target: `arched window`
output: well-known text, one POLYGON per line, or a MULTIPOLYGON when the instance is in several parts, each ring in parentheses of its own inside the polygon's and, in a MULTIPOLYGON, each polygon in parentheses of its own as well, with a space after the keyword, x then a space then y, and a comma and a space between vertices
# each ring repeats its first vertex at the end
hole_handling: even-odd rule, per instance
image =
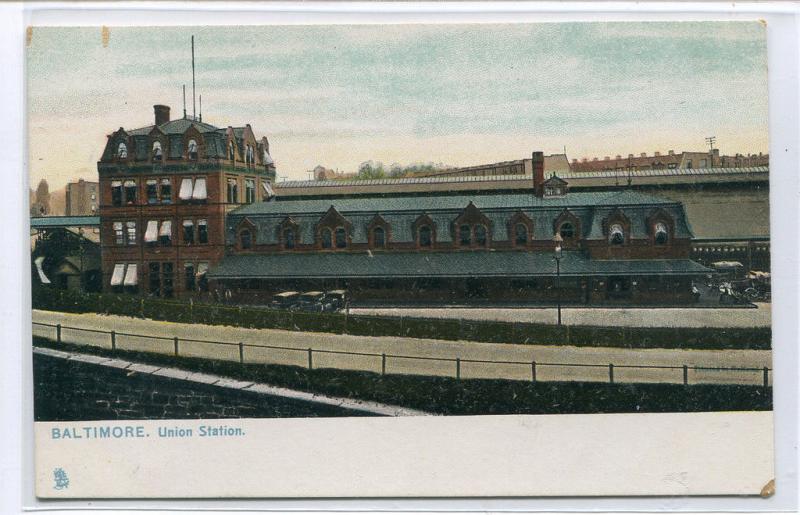
POLYGON ((235 156, 234 149, 234 145, 233 141, 230 141, 229 144, 229 149, 228 156, 229 160, 233 161, 235 156))
POLYGON ((472 241, 471 227, 468 225, 461 225, 459 228, 459 242, 461 246, 469 246, 472 241))
POLYGON ((332 248, 332 233, 330 229, 324 228, 320 232, 321 241, 321 245, 323 249, 328 249, 332 248))
POLYGON ((128 153, 127 146, 124 142, 120 142, 118 146, 117 153, 117 157, 122 159, 126 159, 128 157, 128 153))
POLYGON ((385 231, 382 227, 375 227, 372 232, 372 238, 373 246, 377 248, 384 248, 386 244, 385 231))
POLYGON ((250 230, 246 229, 240 232, 240 247, 243 249, 248 249, 252 248, 252 234, 250 230))
POLYGON ((564 239, 570 239, 575 237, 575 230, 574 225, 570 222, 563 222, 559 228, 559 232, 560 236, 564 239))
POLYGON ((336 248, 347 248, 347 236, 345 228, 340 227, 335 230, 336 248))
POLYGON ((431 227, 427 225, 423 225, 418 228, 418 239, 420 247, 432 247, 432 232, 431 227))
POLYGON ((291 228, 286 228, 283 232, 283 240, 284 248, 289 249, 295 249, 295 231, 291 228))
POLYGON ((196 160, 198 156, 198 146, 196 140, 192 139, 190 139, 188 143, 188 155, 189 159, 196 160))
POLYGON ((161 161, 163 156, 163 154, 161 144, 158 140, 153 143, 152 152, 152 157, 153 161, 161 161))
POLYGON ((476 225, 474 229, 475 231, 475 241, 478 246, 485 247, 488 241, 487 236, 487 228, 483 225, 476 225))
POLYGON ((668 240, 668 230, 666 224, 660 222, 655 225, 655 231, 654 229, 655 236, 654 241, 655 239, 655 244, 659 245, 663 245, 667 244, 668 240))
POLYGON ((527 245, 528 241, 528 229, 526 225, 521 223, 515 225, 514 233, 515 235, 515 244, 519 246, 527 245))
POLYGON ((610 244, 615 245, 620 245, 624 244, 625 240, 623 228, 620 224, 612 224, 609 230, 609 240, 610 244))

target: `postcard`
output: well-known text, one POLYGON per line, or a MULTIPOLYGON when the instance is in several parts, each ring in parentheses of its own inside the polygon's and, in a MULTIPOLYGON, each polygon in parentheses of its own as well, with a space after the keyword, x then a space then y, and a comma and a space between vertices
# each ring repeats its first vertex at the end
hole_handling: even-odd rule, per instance
POLYGON ((29 26, 26 45, 36 493, 42 499, 109 498, 485 497, 524 496, 770 495, 773 469, 771 278, 766 24, 756 21, 654 22, 86 27, 29 26))

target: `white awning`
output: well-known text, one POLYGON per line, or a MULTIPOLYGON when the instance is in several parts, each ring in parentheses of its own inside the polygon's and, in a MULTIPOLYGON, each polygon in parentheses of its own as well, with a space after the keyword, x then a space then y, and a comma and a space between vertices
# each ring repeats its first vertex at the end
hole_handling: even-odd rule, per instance
POLYGON ((188 178, 184 178, 181 182, 181 185, 179 193, 179 198, 183 200, 188 200, 192 198, 192 179, 188 178))
POLYGON ((117 187, 121 187, 122 185, 122 181, 118 180, 113 180, 111 183, 112 188, 117 187))
POLYGON ((123 284, 125 286, 133 286, 137 285, 138 281, 137 268, 137 264, 129 264, 126 271, 123 284))
POLYGON ((193 221, 191 220, 184 220, 182 224, 185 227, 189 227, 193 226, 193 221))
POLYGON ((275 196, 274 190, 272 188, 269 182, 263 182, 262 184, 264 189, 265 195, 266 193, 267 198, 271 198, 275 196))
POLYGON ((127 180, 124 182, 124 186, 127 188, 136 186, 136 184, 134 180, 127 180))
POLYGON ((157 184, 157 180, 153 179, 149 179, 151 180, 147 180, 146 183, 148 185, 155 185, 157 184))
POLYGON ((110 283, 111 286, 117 286, 122 284, 125 273, 125 264, 115 264, 110 283))
POLYGON ((154 242, 157 240, 158 232, 158 221, 152 220, 148 221, 146 231, 144 237, 144 242, 154 242))
POLYGON ((42 284, 51 284, 51 281, 47 277, 44 272, 42 268, 42 264, 45 258, 44 256, 39 256, 34 261, 37 271, 40 280, 42 284))
POLYGON ((171 222, 171 220, 166 220, 164 221, 163 221, 159 232, 159 236, 165 237, 171 237, 172 233, 171 222))
POLYGON ((207 197, 206 182, 206 178, 197 178, 195 181, 194 188, 192 194, 192 198, 198 200, 205 200, 207 197))
POLYGON ((206 274, 208 270, 209 266, 209 264, 205 262, 200 262, 202 263, 198 263, 198 267, 197 269, 196 276, 200 277, 206 274))

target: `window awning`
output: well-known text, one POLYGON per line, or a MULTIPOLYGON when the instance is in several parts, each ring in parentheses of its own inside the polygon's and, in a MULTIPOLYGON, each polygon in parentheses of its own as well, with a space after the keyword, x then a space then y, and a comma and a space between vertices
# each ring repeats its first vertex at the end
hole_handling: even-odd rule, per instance
POLYGON ((208 270, 209 266, 209 264, 205 262, 200 262, 202 263, 198 263, 198 267, 197 269, 196 276, 200 277, 206 274, 208 270))
POLYGON ((197 178, 195 181, 194 188, 192 194, 192 198, 198 200, 204 200, 207 198, 206 179, 204 178, 197 178))
POLYGON ((167 185, 167 186, 171 185, 171 181, 169 178, 165 178, 161 180, 161 184, 163 185, 167 185))
POLYGON ((182 224, 185 227, 189 227, 193 226, 193 221, 191 220, 184 220, 182 224))
POLYGON ((148 221, 146 231, 144 237, 144 242, 155 242, 157 238, 158 234, 158 222, 154 220, 148 221))
POLYGON ((134 286, 138 284, 137 264, 129 264, 126 271, 123 284, 125 286, 134 286))
POLYGON ((111 286, 117 286, 122 284, 125 273, 125 264, 115 264, 112 275, 110 283, 111 286))
POLYGON ((122 185, 122 181, 118 180, 113 180, 111 183, 112 188, 117 187, 121 187, 122 185))
POLYGON ((153 179, 150 179, 146 181, 146 183, 149 187, 151 185, 155 185, 157 184, 157 180, 153 179))
POLYGON ((272 185, 268 182, 264 182, 262 183, 265 194, 266 195, 268 199, 274 197, 275 195, 274 191, 271 186, 272 185))
POLYGON ((170 237, 172 234, 171 224, 171 220, 165 220, 167 221, 163 221, 159 232, 159 236, 165 237, 170 237))
POLYGON ((127 180, 123 183, 126 188, 135 187, 136 185, 135 181, 133 180, 127 180))
POLYGON ((37 271, 40 280, 42 284, 51 284, 51 281, 47 277, 44 272, 42 268, 42 264, 45 258, 44 256, 39 256, 34 261, 37 271))
POLYGON ((181 182, 181 185, 179 193, 179 198, 183 200, 188 200, 192 198, 192 179, 188 178, 184 178, 181 182))

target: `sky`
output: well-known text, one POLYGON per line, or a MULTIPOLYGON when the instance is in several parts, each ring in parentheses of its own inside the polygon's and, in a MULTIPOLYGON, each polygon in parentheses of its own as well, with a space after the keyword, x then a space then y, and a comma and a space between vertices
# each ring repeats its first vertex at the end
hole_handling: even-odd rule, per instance
POLYGON ((182 116, 182 85, 186 83, 188 111, 191 115, 191 35, 195 36, 197 94, 203 96, 203 121, 222 127, 250 124, 258 137, 267 136, 280 178, 306 179, 308 170, 319 164, 351 173, 366 160, 405 164, 428 162, 465 166, 525 158, 538 149, 548 154, 566 152, 569 158, 707 149, 704 137, 714 135, 723 154, 768 152, 766 28, 757 22, 653 22, 649 23, 583 23, 436 25, 371 25, 111 28, 105 46, 100 28, 34 28, 27 49, 30 180, 33 187, 44 177, 53 189, 76 179, 97 180, 96 164, 112 131, 152 125, 154 104, 170 105, 173 119, 182 116))

